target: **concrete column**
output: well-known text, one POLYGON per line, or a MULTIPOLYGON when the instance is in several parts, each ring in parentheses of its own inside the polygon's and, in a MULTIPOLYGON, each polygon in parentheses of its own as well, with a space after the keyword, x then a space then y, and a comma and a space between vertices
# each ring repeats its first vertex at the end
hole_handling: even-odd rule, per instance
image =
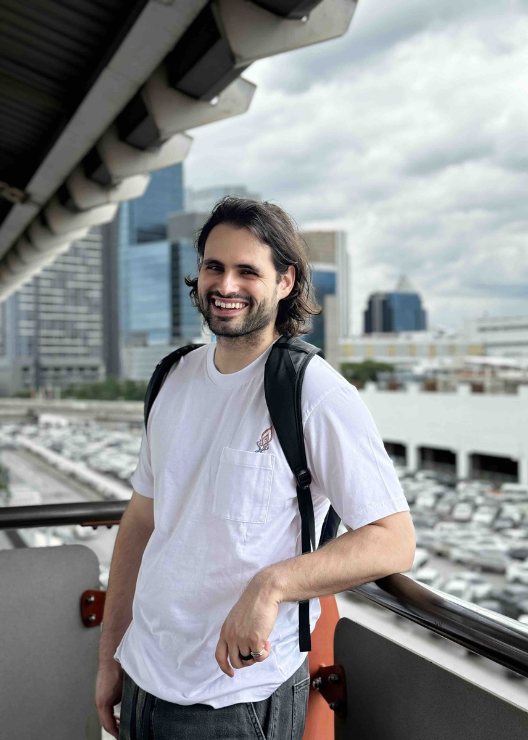
POLYGON ((470 460, 469 453, 465 450, 460 450, 460 449, 456 451, 456 470, 457 478, 464 480, 469 479, 470 475, 470 460))
POLYGON ((406 446, 406 467, 409 472, 415 472, 419 469, 418 447, 413 443, 408 443, 406 446))
POLYGON ((518 465, 518 482, 524 485, 528 485, 528 455, 525 455, 519 458, 518 465))

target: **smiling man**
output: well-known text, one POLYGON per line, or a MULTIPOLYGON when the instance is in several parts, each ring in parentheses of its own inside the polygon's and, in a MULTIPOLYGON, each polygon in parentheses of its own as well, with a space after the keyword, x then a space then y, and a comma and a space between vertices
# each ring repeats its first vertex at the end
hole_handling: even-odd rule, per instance
POLYGON ((406 500, 375 426, 356 389, 319 357, 313 358, 306 371, 302 392, 303 428, 311 477, 317 541, 330 502, 349 531, 315 552, 302 554, 295 480, 274 432, 264 396, 264 365, 276 339, 306 333, 310 317, 320 310, 314 302, 305 248, 289 216, 276 205, 229 197, 218 204, 197 238, 199 276, 188 281, 193 301, 218 341, 187 354, 169 373, 153 405, 143 437, 138 467, 131 480, 135 491, 120 526, 111 567, 101 640, 96 702, 104 728, 125 740, 255 740, 302 740, 309 689, 308 655, 299 651, 298 602, 310 599, 311 631, 320 615, 319 596, 334 594, 411 567, 416 542, 406 500), (113 708, 122 699, 119 732, 113 708))

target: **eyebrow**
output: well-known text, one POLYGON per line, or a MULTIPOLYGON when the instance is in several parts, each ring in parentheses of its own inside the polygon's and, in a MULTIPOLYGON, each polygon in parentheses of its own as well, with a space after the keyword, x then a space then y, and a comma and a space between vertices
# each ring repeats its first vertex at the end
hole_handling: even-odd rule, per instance
MULTIPOLYGON (((248 269, 254 271, 255 273, 260 274, 260 270, 252 264, 246 263, 241 263, 234 266, 241 269, 248 269)), ((218 265, 224 267, 224 263, 216 259, 211 258, 204 260, 203 266, 214 265, 218 265)))

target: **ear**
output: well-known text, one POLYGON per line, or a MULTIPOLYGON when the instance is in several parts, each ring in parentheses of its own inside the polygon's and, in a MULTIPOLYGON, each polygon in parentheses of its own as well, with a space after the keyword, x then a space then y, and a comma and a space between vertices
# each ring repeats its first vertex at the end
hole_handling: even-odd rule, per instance
POLYGON ((286 298, 291 292, 293 288, 295 281, 296 274, 294 265, 289 265, 287 270, 281 277, 278 287, 278 294, 279 300, 286 298))

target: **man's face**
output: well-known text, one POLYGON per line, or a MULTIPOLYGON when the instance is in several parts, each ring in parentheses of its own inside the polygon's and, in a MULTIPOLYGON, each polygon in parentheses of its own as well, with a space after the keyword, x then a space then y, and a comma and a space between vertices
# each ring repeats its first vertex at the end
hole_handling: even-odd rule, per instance
POLYGON ((288 272, 277 284, 277 273, 272 260, 271 248, 264 245, 246 228, 236 229, 223 223, 213 228, 206 241, 203 261, 198 278, 198 307, 210 329, 216 336, 231 337, 240 337, 262 331, 275 323, 278 303, 291 289, 288 272))

